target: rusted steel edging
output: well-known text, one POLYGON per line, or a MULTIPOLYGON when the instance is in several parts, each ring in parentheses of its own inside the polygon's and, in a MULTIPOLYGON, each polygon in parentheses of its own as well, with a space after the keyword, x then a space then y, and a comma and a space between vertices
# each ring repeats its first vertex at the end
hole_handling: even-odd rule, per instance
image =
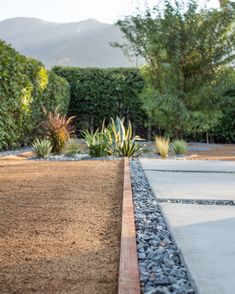
POLYGON ((124 173, 123 196, 122 221, 121 243, 120 258, 119 275, 118 290, 118 294, 140 294, 140 284, 139 275, 137 254, 136 239, 136 235, 134 217, 133 197, 132 196, 131 182, 130 171, 129 160, 126 156, 124 159, 124 173))

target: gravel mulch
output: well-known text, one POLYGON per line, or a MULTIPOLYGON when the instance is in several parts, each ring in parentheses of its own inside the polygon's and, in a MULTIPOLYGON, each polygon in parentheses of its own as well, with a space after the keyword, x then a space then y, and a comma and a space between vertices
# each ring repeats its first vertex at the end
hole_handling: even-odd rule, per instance
POLYGON ((138 160, 131 160, 131 169, 132 185, 135 209, 135 215, 137 239, 137 245, 139 264, 141 287, 142 293, 147 294, 193 294, 195 292, 190 282, 185 266, 180 257, 180 251, 173 242, 170 232, 164 219, 155 197, 151 191, 150 187, 138 160))
POLYGON ((80 153, 73 156, 59 155, 52 155, 46 158, 43 158, 31 157, 27 159, 32 160, 40 160, 59 161, 71 161, 88 160, 112 160, 121 159, 124 157, 114 156, 94 157, 92 157, 88 154, 84 153, 80 153))
POLYGON ((33 149, 30 147, 24 147, 19 149, 13 150, 9 150, 0 152, 0 157, 3 157, 11 155, 17 155, 22 153, 31 151, 33 149))

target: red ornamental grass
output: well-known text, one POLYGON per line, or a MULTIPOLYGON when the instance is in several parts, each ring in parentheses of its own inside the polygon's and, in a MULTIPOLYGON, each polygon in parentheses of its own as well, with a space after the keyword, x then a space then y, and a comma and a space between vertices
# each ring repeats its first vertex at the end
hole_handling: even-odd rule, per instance
POLYGON ((51 141, 52 147, 52 152, 57 153, 61 153, 62 150, 65 144, 70 138, 71 136, 74 132, 74 128, 72 125, 73 119, 74 121, 75 116, 72 116, 68 118, 64 115, 58 112, 58 108, 56 108, 55 111, 47 113, 47 118, 45 124, 46 131, 48 139, 51 141))

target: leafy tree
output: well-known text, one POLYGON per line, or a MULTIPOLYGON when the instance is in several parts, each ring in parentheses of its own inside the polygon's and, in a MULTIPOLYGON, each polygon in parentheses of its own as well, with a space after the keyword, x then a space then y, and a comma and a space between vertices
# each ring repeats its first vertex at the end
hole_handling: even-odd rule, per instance
POLYGON ((178 136, 185 132, 208 132, 211 127, 216 125, 221 115, 221 103, 223 99, 223 95, 231 81, 228 72, 234 59, 235 35, 234 26, 235 12, 230 4, 224 5, 222 9, 216 9, 200 8, 195 0, 184 3, 177 0, 173 1, 165 0, 163 9, 156 5, 153 9, 147 8, 143 14, 139 12, 135 15, 128 16, 123 20, 117 22, 129 43, 127 44, 115 44, 126 50, 131 50, 137 55, 144 57, 147 64, 142 71, 147 83, 147 87, 142 95, 145 109, 149 115, 152 122, 167 132, 178 136))

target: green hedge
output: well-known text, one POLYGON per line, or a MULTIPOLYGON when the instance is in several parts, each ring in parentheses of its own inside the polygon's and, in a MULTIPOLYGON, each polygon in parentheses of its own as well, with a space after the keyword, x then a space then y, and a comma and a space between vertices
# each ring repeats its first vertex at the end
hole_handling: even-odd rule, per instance
POLYGON ((76 122, 77 131, 86 128, 95 129, 101 126, 104 119, 108 122, 111 117, 124 117, 131 120, 134 128, 139 128, 144 125, 145 115, 142 109, 142 103, 139 97, 139 94, 142 90, 144 86, 144 82, 138 70, 134 68, 114 68, 108 69, 92 68, 54 67, 53 72, 69 81, 71 92, 71 98, 69 108, 69 115, 75 115, 77 118, 76 122))
POLYGON ((30 143, 40 131, 40 124, 43 118, 42 105, 48 110, 53 108, 60 104, 62 112, 67 112, 70 96, 68 83, 62 78, 57 76, 53 73, 47 71, 41 63, 33 59, 26 58, 0 40, 0 128, 0 150, 4 149, 13 148, 30 143))

